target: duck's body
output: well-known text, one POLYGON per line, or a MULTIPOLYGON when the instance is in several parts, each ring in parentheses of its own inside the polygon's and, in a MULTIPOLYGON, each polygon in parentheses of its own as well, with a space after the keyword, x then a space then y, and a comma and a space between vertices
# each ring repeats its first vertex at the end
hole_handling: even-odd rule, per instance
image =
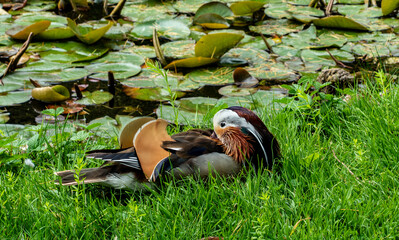
MULTIPOLYGON (((80 174, 81 181, 85 183, 102 183, 118 189, 125 188, 136 190, 156 181, 161 176, 166 174, 178 178, 194 175, 206 178, 209 174, 228 175, 234 175, 244 168, 250 166, 256 169, 271 169, 275 158, 280 158, 280 152, 278 142, 268 130, 262 121, 250 110, 240 107, 231 107, 220 111, 213 117, 214 131, 192 130, 170 136, 166 133, 166 121, 158 119, 145 124, 141 128, 135 135, 133 141, 133 147, 119 150, 93 151, 88 153, 88 156, 105 160, 109 163, 102 167, 82 170, 80 174)), ((78 184, 75 179, 73 170, 55 173, 62 177, 62 185, 73 185, 78 184)))

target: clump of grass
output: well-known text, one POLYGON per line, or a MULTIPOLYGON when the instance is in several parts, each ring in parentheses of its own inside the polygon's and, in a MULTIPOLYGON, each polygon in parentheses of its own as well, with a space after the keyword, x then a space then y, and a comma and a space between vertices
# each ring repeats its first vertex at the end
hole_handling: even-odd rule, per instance
MULTIPOLYGON (((257 109, 266 124, 279 140, 283 155, 281 172, 277 174, 268 172, 257 174, 248 173, 241 178, 227 179, 213 178, 206 182, 189 179, 164 183, 158 191, 131 193, 88 185, 77 198, 76 189, 54 185, 53 171, 64 151, 76 154, 61 164, 61 168, 69 168, 78 162, 83 145, 88 149, 94 148, 93 138, 89 137, 78 141, 71 140, 54 149, 51 164, 40 164, 34 169, 22 167, 10 167, 5 163, 0 166, 0 223, 3 227, 0 231, 1 238, 43 238, 156 239, 198 239, 209 236, 222 236, 226 239, 310 239, 353 238, 370 239, 399 237, 399 212, 397 206, 399 199, 399 119, 399 88, 392 83, 381 85, 372 80, 365 82, 366 88, 350 92, 351 98, 348 102, 337 105, 325 106, 327 111, 319 112, 318 108, 309 109, 306 117, 294 108, 276 111, 271 108, 257 109)), ((49 154, 39 150, 31 158, 36 163, 49 161, 49 154)), ((3 155, 25 157, 22 150, 12 149, 7 142, 3 155)), ((105 139, 95 138, 101 144, 113 144, 105 139)), ((51 146, 51 140, 48 145, 44 142, 37 143, 37 147, 51 146)))

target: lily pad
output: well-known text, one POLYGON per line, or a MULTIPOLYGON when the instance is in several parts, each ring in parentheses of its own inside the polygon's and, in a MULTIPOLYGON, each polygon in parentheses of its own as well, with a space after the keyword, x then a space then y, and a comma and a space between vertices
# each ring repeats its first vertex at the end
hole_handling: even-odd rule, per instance
POLYGON ((97 64, 92 64, 85 67, 89 72, 94 73, 98 73, 91 76, 91 77, 95 78, 104 79, 104 80, 108 79, 108 71, 113 71, 115 79, 123 79, 136 75, 141 71, 141 67, 137 65, 129 63, 95 63, 97 64))
POLYGON ((201 113, 205 113, 207 112, 215 106, 218 100, 214 98, 204 97, 192 97, 188 98, 183 98, 177 101, 179 108, 180 109, 196 113, 198 112, 201 113))
MULTIPOLYGON (((170 100, 171 96, 167 89, 163 88, 142 88, 128 87, 124 87, 123 91, 130 97, 136 99, 146 101, 166 101, 170 100)), ((176 94, 177 99, 178 98, 184 96, 185 94, 184 92, 176 91, 174 91, 173 94, 176 94)))
POLYGON ((22 83, 8 82, 4 85, 1 85, 0 83, 0 95, 5 92, 8 92, 17 90, 24 87, 24 84, 22 83))
POLYGON ((243 48, 233 48, 223 55, 222 58, 239 58, 248 61, 248 63, 252 66, 264 63, 264 62, 269 60, 270 56, 266 51, 257 49, 243 48))
POLYGON ((231 48, 235 46, 244 36, 240 34, 232 33, 215 33, 209 34, 204 36, 199 40, 195 46, 195 56, 200 57, 214 58, 218 58, 221 56, 231 48))
POLYGON ((32 35, 36 35, 41 32, 42 32, 48 28, 50 26, 51 22, 47 20, 45 20, 37 22, 25 27, 23 26, 17 26, 12 28, 7 31, 6 30, 6 34, 10 36, 15 39, 22 40, 26 40, 31 32, 34 34, 32 35))
POLYGON ((131 33, 132 36, 137 38, 148 39, 152 39, 155 21, 149 21, 145 22, 142 22, 135 25, 134 28, 131 33))
POLYGON ((382 0, 381 4, 381 8, 383 15, 387 15, 389 14, 399 7, 399 0, 382 0))
POLYGON ((26 102, 31 99, 31 90, 25 90, 27 91, 22 91, 8 92, 4 94, 0 94, 0 106, 10 106, 26 102))
POLYGON ((285 35, 289 33, 296 32, 297 32, 303 29, 304 25, 288 20, 284 19, 279 19, 281 20, 269 20, 261 22, 256 24, 256 26, 249 26, 250 31, 255 32, 257 33, 271 36, 276 34, 279 35, 285 35))
POLYGON ((218 90, 219 94, 230 97, 246 96, 250 95, 254 93, 259 89, 255 88, 241 88, 235 85, 229 85, 223 87, 218 90))
POLYGON ((156 22, 157 31, 163 36, 170 39, 175 40, 183 39, 187 39, 190 34, 190 30, 187 26, 186 24, 181 21, 173 19, 170 20, 168 19, 164 20, 160 20, 156 22))
POLYGON ((195 45, 195 41, 191 40, 183 40, 181 41, 175 41, 166 43, 161 45, 161 48, 163 52, 165 57, 170 58, 188 58, 196 56, 194 51, 195 45))
POLYGON ((170 63, 164 67, 165 69, 184 68, 191 68, 203 66, 208 65, 214 63, 218 61, 219 60, 215 58, 201 57, 191 57, 193 58, 188 58, 184 59, 176 60, 170 63))
POLYGON ((186 77, 187 77, 193 81, 199 83, 206 85, 225 85, 230 83, 234 83, 233 78, 233 74, 234 68, 223 67, 221 68, 215 68, 201 69, 195 70, 187 74, 186 77))
POLYGON ((271 6, 265 9, 265 13, 268 17, 276 19, 281 19, 285 18, 288 19, 292 19, 291 14, 287 11, 291 8, 286 4, 282 4, 284 3, 280 4, 272 5, 271 6))
POLYGON ((68 90, 68 89, 61 85, 57 85, 50 87, 46 87, 34 88, 32 91, 32 97, 37 100, 45 102, 58 102, 63 101, 70 98, 70 94, 68 90))
MULTIPOLYGON (((332 59, 330 55, 324 50, 303 50, 301 53, 301 57, 307 66, 309 64, 314 64, 322 66, 335 66, 336 64, 332 59)), ((350 63, 354 61, 355 59, 353 55, 348 52, 336 49, 331 49, 330 52, 336 59, 345 63, 350 63)))
POLYGON ((264 3, 255 1, 238 1, 240 2, 236 2, 232 3, 230 7, 234 14, 237 15, 241 15, 252 14, 252 13, 257 11, 263 7, 264 5, 264 3))
POLYGON ((97 59, 91 63, 128 63, 133 64, 139 66, 143 65, 145 62, 144 58, 143 57, 136 54, 124 52, 109 52, 108 54, 101 58, 97 59))
POLYGON ((83 98, 79 100, 76 101, 76 103, 84 105, 94 105, 101 104, 105 103, 109 101, 113 98, 113 95, 111 93, 104 91, 96 90, 98 91, 90 92, 86 91, 82 92, 83 98))
POLYGON ((194 22, 199 25, 207 29, 222 29, 229 28, 230 25, 229 24, 222 16, 212 13, 205 13, 196 18, 194 22))
POLYGON ((348 29, 353 30, 368 31, 369 29, 365 26, 349 18, 342 16, 331 16, 320 19, 313 20, 313 22, 316 26, 320 27, 335 28, 348 29))
POLYGON ((382 11, 381 13, 381 8, 375 7, 370 7, 362 5, 339 5, 337 8, 339 13, 345 16, 350 17, 357 17, 374 18, 383 16, 382 11))
POLYGON ((113 24, 110 20, 107 25, 100 28, 95 29, 81 28, 72 20, 68 18, 68 25, 79 40, 87 44, 92 44, 96 42, 103 37, 106 32, 113 26, 113 24))
POLYGON ((75 35, 69 27, 62 27, 60 28, 55 28, 46 30, 42 32, 37 35, 37 38, 47 40, 54 40, 67 39, 72 37, 75 36, 75 35))
POLYGON ((135 46, 130 47, 123 50, 123 52, 127 52, 135 54, 141 56, 143 59, 148 58, 156 58, 155 50, 153 46, 143 45, 137 46, 139 45, 135 45, 135 46))
POLYGON ((195 14, 194 21, 201 15, 210 13, 218 15, 222 17, 222 18, 232 16, 233 14, 232 10, 225 4, 220 2, 209 2, 199 7, 195 14))

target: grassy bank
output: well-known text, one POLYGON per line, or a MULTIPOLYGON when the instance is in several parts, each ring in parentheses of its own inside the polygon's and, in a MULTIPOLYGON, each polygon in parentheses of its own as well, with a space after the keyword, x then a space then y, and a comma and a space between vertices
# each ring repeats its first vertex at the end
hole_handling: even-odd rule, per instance
POLYGON ((258 110, 263 120, 280 142, 284 158, 279 174, 265 172, 261 174, 249 174, 245 180, 210 179, 207 183, 190 179, 180 182, 166 183, 160 190, 146 193, 136 193, 112 190, 96 186, 62 187, 53 184, 55 170, 93 166, 98 163, 88 162, 82 157, 85 150, 102 147, 116 147, 116 140, 92 136, 93 130, 85 130, 72 140, 70 136, 59 134, 57 139, 47 138, 39 133, 42 128, 38 127, 34 139, 27 142, 17 140, 4 146, 1 157, 16 158, 0 164, 0 239, 7 239, 117 239, 189 239, 198 239, 209 236, 221 236, 227 239, 346 239, 350 238, 375 239, 387 238, 394 239, 399 237, 399 137, 399 87, 382 88, 368 83, 364 89, 350 92, 351 98, 347 103, 339 101, 332 105, 312 106, 275 112, 272 107, 258 110), (20 163, 20 157, 30 158, 37 166, 33 169, 20 163), (25 156, 19 147, 27 144, 29 148, 25 156))

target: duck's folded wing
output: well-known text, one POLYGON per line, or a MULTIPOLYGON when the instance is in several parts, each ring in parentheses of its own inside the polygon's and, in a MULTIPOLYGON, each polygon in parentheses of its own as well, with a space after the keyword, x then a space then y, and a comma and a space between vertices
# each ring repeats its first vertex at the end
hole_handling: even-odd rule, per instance
POLYGON ((195 173, 198 169, 196 169, 198 165, 196 159, 202 156, 213 153, 223 153, 224 151, 221 143, 218 139, 214 139, 210 137, 212 133, 207 131, 191 130, 186 132, 180 133, 172 136, 173 141, 164 141, 161 145, 163 149, 172 153, 170 156, 165 158, 156 165, 152 174, 151 175, 151 181, 155 181, 162 173, 169 172, 173 169, 179 168, 182 165, 190 167, 183 175, 190 175, 195 173))
POLYGON ((121 165, 136 169, 137 170, 142 170, 142 168, 138 159, 135 149, 133 147, 129 147, 131 148, 112 150, 95 150, 87 152, 87 157, 90 158, 100 159, 105 161, 108 163, 116 162, 121 164, 121 165))

